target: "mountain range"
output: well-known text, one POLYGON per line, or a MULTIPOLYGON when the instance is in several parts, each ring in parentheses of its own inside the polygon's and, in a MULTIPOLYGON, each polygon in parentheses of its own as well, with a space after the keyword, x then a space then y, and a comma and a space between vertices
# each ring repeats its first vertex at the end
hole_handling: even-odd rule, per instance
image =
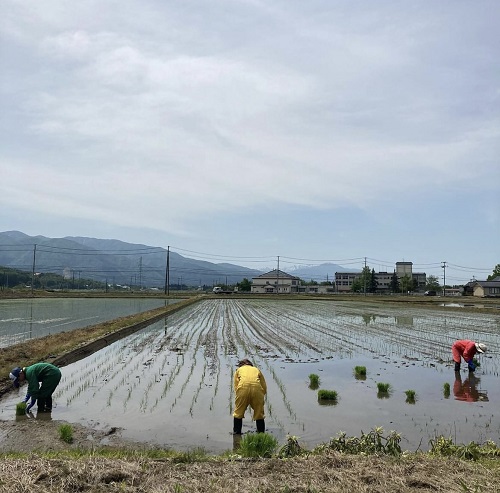
MULTIPOLYGON (((150 288, 164 288, 167 275, 167 255, 169 267, 168 272, 170 286, 196 287, 223 284, 231 285, 240 282, 245 278, 249 280, 265 272, 229 263, 215 263, 190 258, 171 251, 167 252, 165 248, 125 242, 114 239, 100 239, 85 237, 50 238, 42 236, 30 236, 18 231, 0 232, 0 266, 29 271, 60 274, 67 278, 93 280, 126 286, 131 285, 150 288)), ((326 263, 319 265, 288 269, 287 273, 297 276, 306 281, 313 280, 320 282, 328 280, 333 281, 335 273, 348 270, 336 264, 326 263)))

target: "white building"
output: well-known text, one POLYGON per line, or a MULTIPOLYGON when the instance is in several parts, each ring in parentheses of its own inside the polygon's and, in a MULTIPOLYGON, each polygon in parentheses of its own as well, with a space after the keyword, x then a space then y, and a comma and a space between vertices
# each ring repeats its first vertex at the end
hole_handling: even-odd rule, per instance
POLYGON ((260 294, 272 293, 276 294, 285 293, 297 293, 299 288, 300 278, 288 274, 280 270, 274 269, 274 270, 256 277, 252 278, 252 284, 251 293, 260 294))

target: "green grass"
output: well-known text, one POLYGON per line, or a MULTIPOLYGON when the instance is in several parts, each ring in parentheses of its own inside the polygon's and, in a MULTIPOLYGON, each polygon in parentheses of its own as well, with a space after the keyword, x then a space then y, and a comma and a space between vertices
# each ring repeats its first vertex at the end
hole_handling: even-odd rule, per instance
POLYGON ((337 401, 338 397, 338 395, 337 391, 331 390, 325 390, 323 389, 318 391, 318 400, 324 400, 337 401))
POLYGON ((278 446, 278 442, 275 437, 267 433, 250 433, 244 435, 242 438, 237 452, 244 457, 261 458, 269 458, 273 456, 278 446))
POLYGON ((367 371, 365 366, 355 366, 354 370, 356 378, 357 377, 366 377, 367 371))
POLYGON ((59 435, 61 439, 62 440, 67 443, 72 443, 73 441, 73 430, 70 424, 64 424, 59 427, 59 435))
POLYGON ((315 390, 319 388, 320 380, 319 376, 316 374, 310 374, 309 377, 309 388, 315 390))
POLYGON ((26 414, 26 410, 27 406, 26 402, 21 402, 16 404, 16 414, 17 416, 21 416, 26 414))

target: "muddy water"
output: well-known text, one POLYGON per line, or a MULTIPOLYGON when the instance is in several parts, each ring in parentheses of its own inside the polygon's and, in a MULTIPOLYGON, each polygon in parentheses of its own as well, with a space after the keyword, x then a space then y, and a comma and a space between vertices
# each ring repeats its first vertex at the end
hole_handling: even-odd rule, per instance
MULTIPOLYGON (((428 450, 430 440, 437 435, 451 436, 457 443, 493 441, 500 443, 500 363, 498 339, 500 316, 409 308, 372 306, 368 303, 341 303, 313 301, 207 300, 176 314, 102 350, 86 359, 63 368, 63 378, 54 398, 56 404, 51 417, 103 429, 121 427, 123 437, 182 450, 200 446, 215 454, 233 447, 231 434, 233 405, 232 376, 238 358, 249 357, 261 369, 267 379, 266 428, 283 443, 287 434, 298 436, 308 448, 327 441, 341 430, 356 436, 377 426, 403 434, 402 447, 409 450, 428 450), (487 343, 491 351, 480 357, 481 366, 473 376, 462 365, 462 372, 454 374, 449 347, 455 339, 466 337, 487 343), (320 389, 337 390, 339 399, 333 406, 318 403, 317 392, 310 389, 308 376, 311 372, 320 375, 320 389), (356 365, 367 366, 366 380, 355 379, 353 370, 356 365), (390 383, 391 389, 388 396, 377 395, 377 382, 390 383), (405 390, 416 390, 416 403, 407 403, 405 390), (446 396, 442 388, 446 382, 450 385, 450 395, 446 396)), ((24 395, 22 391, 0 400, 0 419, 15 419, 15 404, 24 395)), ((244 420, 243 432, 254 431, 249 409, 244 420)))

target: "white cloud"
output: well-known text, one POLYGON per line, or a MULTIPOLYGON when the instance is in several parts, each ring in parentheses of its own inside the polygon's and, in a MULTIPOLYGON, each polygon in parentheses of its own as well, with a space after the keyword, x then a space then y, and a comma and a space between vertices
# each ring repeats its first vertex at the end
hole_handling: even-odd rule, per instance
POLYGON ((5 56, 0 58, 1 90, 4 106, 1 166, 10 170, 1 177, 2 200, 26 210, 32 206, 48 215, 85 219, 100 218, 107 223, 140 228, 146 216, 150 227, 161 231, 191 234, 190 225, 202 218, 209 220, 232 204, 232 211, 248 212, 265 204, 281 207, 296 206, 311 210, 339 210, 347 206, 374 213, 387 205, 388 198, 418 202, 423 189, 432 197, 467 189, 479 193, 490 190, 499 173, 496 158, 500 152, 499 79, 496 63, 500 41, 495 19, 500 11, 496 4, 487 2, 491 10, 449 3, 409 5, 386 2, 354 4, 350 2, 225 2, 166 4, 162 2, 88 2, 69 6, 53 1, 43 2, 6 0, 0 27, 5 56), (37 202, 24 203, 17 190, 28 192, 37 202))

